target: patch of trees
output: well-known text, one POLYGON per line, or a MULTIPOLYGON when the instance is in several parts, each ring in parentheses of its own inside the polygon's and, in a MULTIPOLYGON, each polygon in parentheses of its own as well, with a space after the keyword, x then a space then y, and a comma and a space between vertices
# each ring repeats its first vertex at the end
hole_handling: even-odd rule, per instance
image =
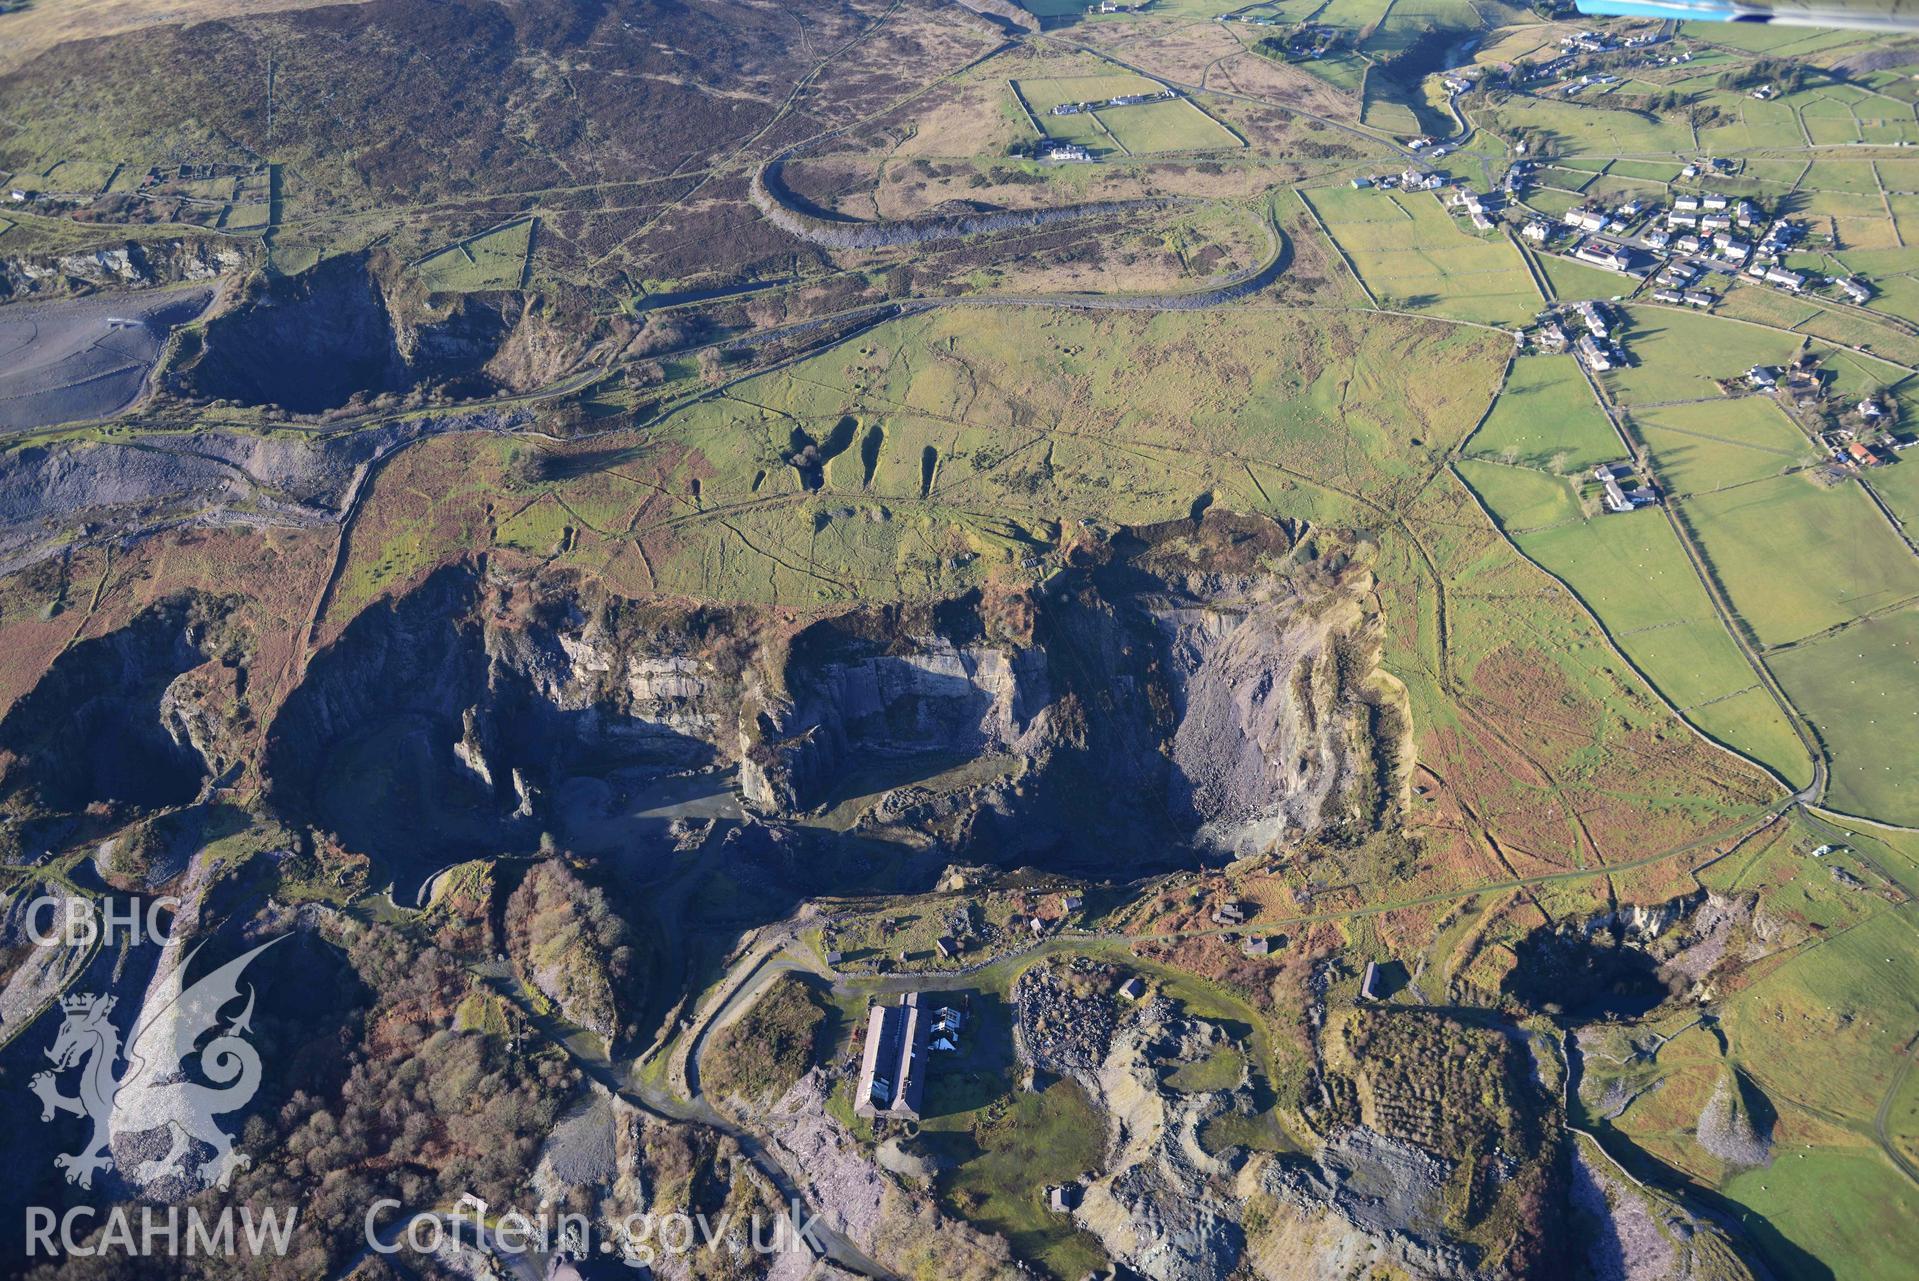
POLYGON ((71 1257, 33 1274, 37 1280, 192 1276, 226 1281, 301 1281, 333 1274, 365 1246, 365 1216, 377 1199, 394 1198, 404 1206, 393 1217, 452 1203, 468 1191, 498 1206, 522 1196, 541 1143, 579 1083, 579 1073, 556 1051, 529 1057, 498 1036, 452 1031, 452 1012, 472 985, 461 958, 385 927, 369 927, 348 937, 345 956, 366 1002, 348 1011, 332 1031, 297 1046, 273 1044, 275 1071, 303 1079, 277 1106, 247 1117, 237 1146, 254 1159, 226 1192, 208 1189, 190 1202, 209 1223, 226 1207, 250 1206, 254 1215, 298 1207, 298 1224, 285 1257, 255 1258, 242 1247, 230 1257, 124 1259, 116 1250, 93 1257, 71 1257))
POLYGON ((752 1107, 766 1107, 777 1101, 815 1063, 826 1013, 804 981, 788 974, 771 985, 743 1016, 719 1033, 702 1061, 707 1093, 717 1099, 736 1098, 752 1107))
POLYGON ((1783 93, 1790 93, 1805 87, 1811 79, 1811 70, 1804 65, 1787 59, 1760 58, 1743 68, 1726 72, 1720 78, 1720 88, 1735 92, 1771 83, 1783 93))
POLYGON ((600 887, 587 883, 568 864, 555 858, 534 865, 508 900, 505 922, 509 953, 527 981, 556 1004, 568 1019, 614 1042, 626 1031, 626 1019, 636 1006, 633 997, 643 975, 634 936, 600 887))

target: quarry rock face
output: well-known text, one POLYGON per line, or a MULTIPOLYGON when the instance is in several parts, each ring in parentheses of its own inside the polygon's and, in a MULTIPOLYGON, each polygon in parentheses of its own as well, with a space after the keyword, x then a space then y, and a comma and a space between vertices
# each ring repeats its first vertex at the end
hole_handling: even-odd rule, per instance
POLYGON ((438 771, 539 825, 562 821, 542 798, 620 792, 619 780, 734 769, 741 802, 769 822, 810 814, 855 781, 882 781, 865 822, 935 825, 941 840, 990 852, 995 862, 1109 840, 1164 861, 1190 848, 1215 857, 1343 820, 1368 746, 1369 701, 1353 672, 1370 669, 1374 647, 1364 574, 1284 572, 1267 553, 1289 546, 1283 528, 1264 521, 1249 528, 1262 550, 1240 573, 1195 573, 1187 551, 1139 537, 1034 594, 1014 628, 978 592, 926 606, 861 608, 779 634, 749 611, 688 613, 580 594, 567 585, 485 578, 455 566, 359 616, 313 664, 276 719, 270 742, 283 745, 266 772, 290 804, 311 803, 327 755, 411 721, 438 771), (996 781, 944 785, 939 779, 974 762, 992 764, 996 781))
POLYGON ((0 258, 0 300, 33 295, 56 295, 96 288, 135 289, 214 279, 243 269, 250 260, 247 251, 236 243, 191 240, 164 242, 128 242, 119 246, 51 256, 28 255, 0 258))

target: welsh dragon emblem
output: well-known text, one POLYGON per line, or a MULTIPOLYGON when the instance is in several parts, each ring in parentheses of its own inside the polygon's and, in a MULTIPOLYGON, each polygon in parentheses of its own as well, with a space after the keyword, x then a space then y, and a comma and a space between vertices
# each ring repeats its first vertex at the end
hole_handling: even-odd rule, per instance
POLYGON ((37 1074, 29 1084, 43 1104, 43 1122, 63 1112, 91 1119, 93 1130, 82 1150, 53 1158, 69 1182, 90 1189, 95 1172, 112 1164, 112 1139, 166 1128, 171 1136, 168 1152, 141 1165, 132 1180, 143 1188, 166 1176, 196 1177, 202 1186, 228 1187, 234 1171, 250 1164, 214 1118, 246 1106, 262 1080, 259 1054, 247 1039, 255 996, 249 985, 244 1008, 221 1028, 220 1011, 240 997, 240 976, 252 960, 281 938, 274 938, 184 987, 185 974, 198 948, 165 975, 147 1003, 149 1012, 134 1030, 124 1050, 125 1070, 115 1072, 123 1053, 119 1033, 111 1019, 116 999, 90 994, 62 998, 65 1019, 48 1054, 55 1068, 37 1074), (195 1139, 211 1148, 214 1155, 189 1176, 183 1164, 195 1139), (59 1075, 78 1069, 78 1094, 71 1097, 58 1092, 59 1075), (184 1068, 197 1053, 199 1072, 211 1086, 185 1078, 184 1068))

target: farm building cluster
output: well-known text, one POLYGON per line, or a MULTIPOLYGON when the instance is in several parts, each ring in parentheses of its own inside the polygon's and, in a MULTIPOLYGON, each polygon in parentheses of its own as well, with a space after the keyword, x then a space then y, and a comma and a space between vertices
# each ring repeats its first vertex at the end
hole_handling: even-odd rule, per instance
POLYGON ((1651 484, 1638 477, 1631 463, 1621 462, 1596 466, 1592 476, 1600 483, 1603 503, 1608 513, 1621 514, 1656 503, 1659 497, 1658 492, 1651 484))

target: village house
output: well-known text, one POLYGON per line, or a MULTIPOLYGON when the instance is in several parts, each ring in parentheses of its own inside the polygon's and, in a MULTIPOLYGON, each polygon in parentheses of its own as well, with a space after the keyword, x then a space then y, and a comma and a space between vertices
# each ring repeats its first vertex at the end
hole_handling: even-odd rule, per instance
POLYGON ((1803 289, 1806 280, 1802 274, 1778 267, 1772 267, 1765 270, 1764 279, 1768 283, 1796 293, 1803 289))
POLYGON ((963 1026, 963 1016, 960 1011, 950 1007, 942 1007, 934 1012, 934 1019, 930 1034, 930 1049, 944 1053, 957 1053, 961 1047, 959 1037, 963 1026))
POLYGON ((1687 290, 1684 295, 1684 302, 1692 307, 1709 308, 1717 301, 1717 296, 1705 290, 1687 290))
POLYGON ((1522 230, 1522 236, 1536 243, 1544 243, 1550 238, 1551 232, 1547 224, 1540 220, 1535 219, 1528 222, 1522 230))
POLYGON ((1676 304, 1683 302, 1683 295, 1679 290, 1668 288, 1654 289, 1653 296, 1655 301, 1676 304))
POLYGON ((1778 372, 1776 368, 1764 366, 1754 366, 1747 372, 1747 379, 1750 385, 1760 390, 1771 390, 1777 386, 1778 372))
POLYGON ((1680 212, 1697 212, 1701 207, 1701 201, 1699 197, 1690 195, 1683 195, 1675 198, 1673 205, 1674 210, 1680 212))
POLYGON ((1611 270, 1624 271, 1630 262, 1628 254, 1621 248, 1599 241, 1589 240, 1574 251, 1574 256, 1583 261, 1611 270))
POLYGON ((1596 232, 1604 228, 1607 221, 1606 215, 1596 210, 1584 209, 1571 209, 1562 218, 1565 224, 1581 231, 1596 232))
POLYGON ((1842 289, 1851 301, 1857 304, 1865 304, 1872 296, 1872 291, 1869 285, 1856 278, 1849 278, 1840 282, 1842 289))
POLYGON ((1137 1001, 1144 996, 1146 989, 1145 981, 1139 975, 1134 975, 1121 984, 1117 990, 1117 995, 1128 1001, 1137 1001))
POLYGON ((1703 243, 1697 235, 1688 234, 1677 237, 1673 244, 1675 249, 1683 253, 1697 253, 1702 249, 1703 243))

